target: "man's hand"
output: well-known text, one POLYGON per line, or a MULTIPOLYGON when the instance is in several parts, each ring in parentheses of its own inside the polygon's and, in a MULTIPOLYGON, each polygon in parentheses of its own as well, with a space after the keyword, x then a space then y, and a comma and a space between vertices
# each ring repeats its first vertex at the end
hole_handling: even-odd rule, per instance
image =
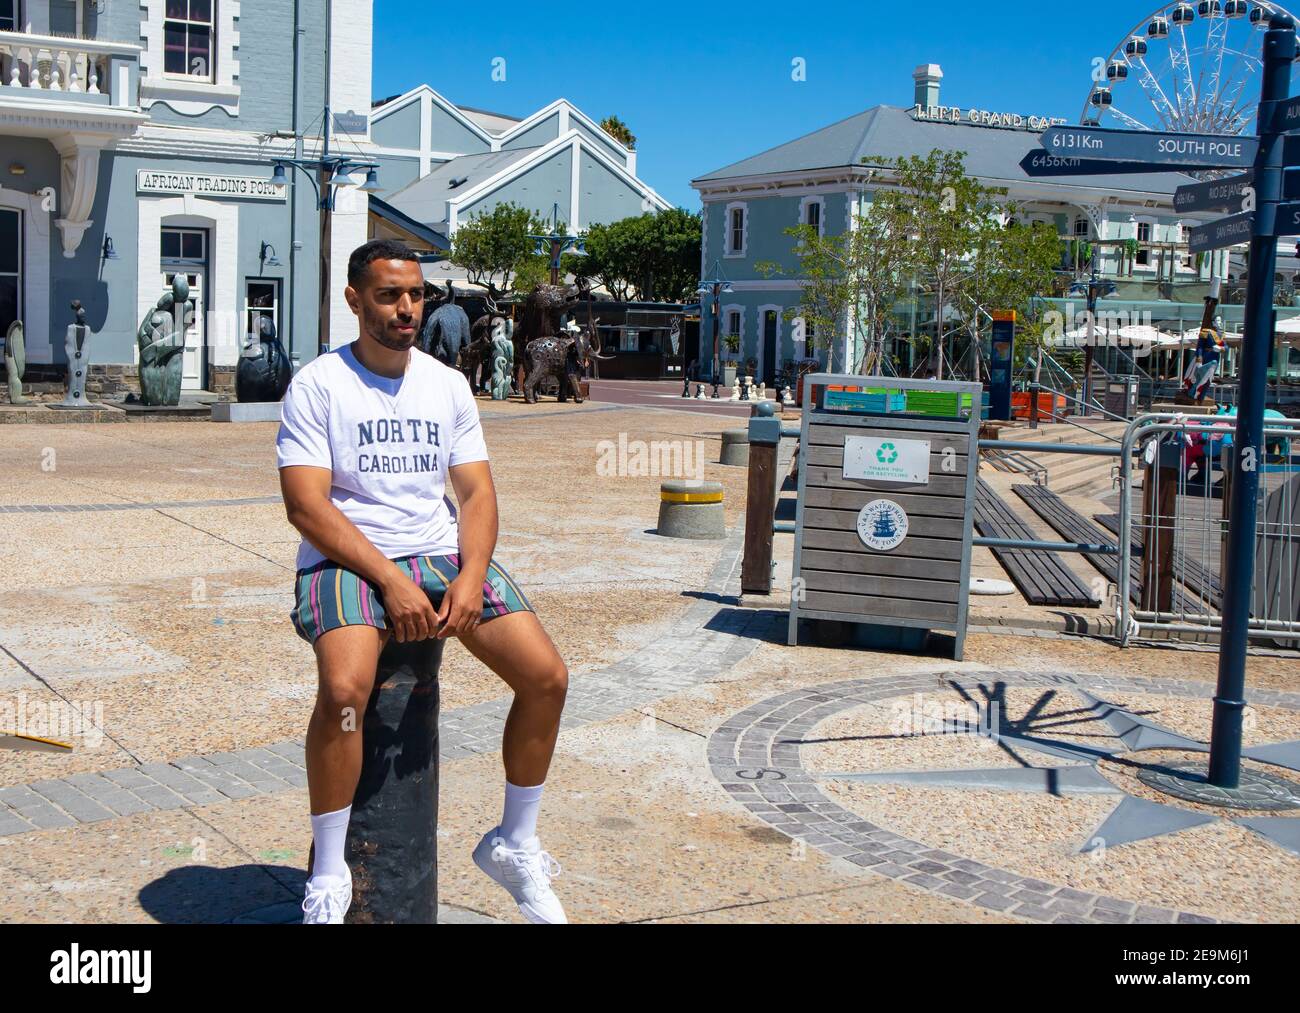
POLYGON ((398 643, 427 639, 433 635, 438 626, 438 618, 424 589, 404 572, 394 567, 397 575, 381 587, 384 608, 398 643))
POLYGON ((483 580, 477 574, 462 572, 448 587, 436 617, 443 623, 435 636, 442 638, 452 635, 459 636, 474 629, 481 621, 483 606, 483 580))

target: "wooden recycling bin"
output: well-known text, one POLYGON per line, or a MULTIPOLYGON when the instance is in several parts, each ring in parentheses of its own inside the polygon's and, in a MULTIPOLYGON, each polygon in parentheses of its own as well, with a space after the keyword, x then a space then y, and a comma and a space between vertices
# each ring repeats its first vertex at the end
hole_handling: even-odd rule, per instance
POLYGON ((805 408, 802 415, 795 547, 788 644, 797 645, 801 617, 852 623, 858 643, 881 648, 903 648, 910 637, 923 643, 927 631, 942 630, 955 633, 955 659, 962 658, 967 621, 982 386, 978 384, 821 373, 804 377, 805 408), (845 396, 854 390, 903 394, 903 412, 896 397, 845 396))

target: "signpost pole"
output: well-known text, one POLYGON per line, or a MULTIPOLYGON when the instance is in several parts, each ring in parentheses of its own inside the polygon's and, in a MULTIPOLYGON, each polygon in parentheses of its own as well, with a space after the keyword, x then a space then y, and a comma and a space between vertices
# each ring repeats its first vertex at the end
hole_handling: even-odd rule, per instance
POLYGON ((1296 56, 1296 29, 1289 16, 1273 15, 1265 37, 1259 147, 1254 168, 1257 211, 1250 251, 1246 315, 1239 372, 1240 386, 1234 454, 1220 658, 1212 725, 1209 783, 1232 790, 1239 787, 1246 660, 1255 557, 1254 541, 1260 470, 1263 466, 1262 435, 1276 256, 1274 217, 1282 197, 1285 138, 1266 111, 1289 94, 1292 63, 1296 56))

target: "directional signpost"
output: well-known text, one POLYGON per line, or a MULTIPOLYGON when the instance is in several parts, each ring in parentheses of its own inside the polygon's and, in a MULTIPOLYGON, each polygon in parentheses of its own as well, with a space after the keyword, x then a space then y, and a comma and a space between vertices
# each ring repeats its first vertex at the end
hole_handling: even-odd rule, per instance
POLYGON ((1027 154, 1019 166, 1029 177, 1089 176, 1102 175, 1123 175, 1167 171, 1183 172, 1215 168, 1207 165, 1193 166, 1169 166, 1140 162, 1116 161, 1093 158, 1065 157, 1038 150, 1027 154))
POLYGON ((1229 178, 1179 187, 1175 192, 1174 210, 1181 213, 1189 213, 1205 211, 1221 211, 1233 213, 1241 212, 1246 188, 1253 186, 1254 176, 1253 171, 1229 178))
POLYGON ((1180 172, 1233 169, 1251 170, 1235 178, 1181 187, 1174 200, 1179 212, 1223 210, 1236 214, 1192 231, 1188 248, 1200 252, 1250 242, 1232 480, 1218 681, 1215 695, 1208 771, 1197 783, 1210 786, 1203 799, 1210 802, 1215 791, 1236 794, 1240 786, 1246 657, 1249 638, 1256 549, 1255 542, 1267 370, 1274 329, 1273 301, 1278 237, 1300 234, 1300 172, 1287 172, 1288 168, 1300 169, 1300 135, 1288 133, 1300 130, 1300 97, 1289 97, 1292 65, 1297 55, 1296 26, 1288 14, 1278 11, 1271 15, 1263 46, 1262 90, 1257 117, 1258 137, 1202 135, 1055 126, 1041 134, 1042 152, 1034 152, 1021 164, 1028 175, 1081 175, 1093 172, 1180 172))
POLYGON ((1189 230, 1188 242, 1189 252, 1193 254, 1208 252, 1249 242, 1254 234, 1256 217, 1254 212, 1247 212, 1221 219, 1215 222, 1189 230))
POLYGON ((1211 166, 1219 168, 1250 167, 1254 163, 1259 146, 1258 139, 1243 136, 1166 133, 1151 131, 1134 131, 1072 126, 1054 126, 1042 133, 1041 144, 1047 152, 1060 156, 1151 164, 1154 171, 1211 166))

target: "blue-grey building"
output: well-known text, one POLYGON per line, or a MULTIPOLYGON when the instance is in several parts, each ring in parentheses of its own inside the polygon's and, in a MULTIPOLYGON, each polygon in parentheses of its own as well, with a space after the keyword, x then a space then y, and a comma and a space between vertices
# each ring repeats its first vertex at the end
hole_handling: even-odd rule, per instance
MULTIPOLYGON (((229 388, 242 339, 256 315, 272 315, 286 346, 303 362, 318 353, 320 222, 313 184, 299 171, 287 185, 271 185, 272 158, 319 153, 327 105, 353 133, 345 139, 365 146, 370 94, 372 0, 0 0, 0 337, 14 318, 24 321, 29 364, 59 366, 73 298, 85 305, 92 331, 90 391, 115 394, 134 376, 136 326, 177 271, 188 276, 199 310, 187 334, 183 387, 193 390, 229 388)), ((367 194, 342 187, 333 219, 328 311, 337 341, 355 337, 355 321, 342 298, 347 254, 367 238, 367 194)))
MULTIPOLYGON (((842 234, 869 210, 876 191, 894 184, 875 159, 926 154, 935 149, 965 152, 966 171, 987 185, 1004 189, 1018 219, 1052 224, 1074 252, 1095 248, 1099 273, 1117 283, 1115 297, 1104 300, 1103 309, 1177 334, 1199 325, 1210 276, 1241 283, 1241 265, 1225 250, 1201 257, 1190 255, 1186 243, 1189 221, 1173 211, 1174 188, 1191 180, 1179 174, 1030 178, 1019 165, 1028 153, 1041 150, 1039 134, 1056 121, 1046 116, 953 107, 940 104, 941 69, 932 63, 916 69, 911 107, 880 105, 691 181, 703 204, 702 279, 725 278, 732 290, 721 298, 719 332, 740 336, 740 352, 730 354, 721 340, 720 358, 758 361, 758 375, 770 383, 784 360, 805 355, 797 312, 802 284, 792 236, 784 231, 795 224, 812 224, 824 235, 842 234), (765 274, 755 266, 765 261, 781 264, 781 274, 765 274)), ((830 345, 816 352, 823 366, 853 371, 862 360, 868 337, 850 311, 830 345)), ((921 333, 934 326, 934 308, 920 295, 897 309, 898 333, 921 333)), ((713 300, 705 296, 701 323, 702 359, 712 359, 713 300)), ((1240 285, 1230 285, 1222 314, 1229 329, 1241 322, 1240 285)), ((1282 260, 1281 290, 1293 285, 1298 261, 1291 255, 1282 260)), ((1082 300, 1056 302, 1068 323, 1087 309, 1082 300)), ((1062 269, 1087 269, 1087 259, 1062 269)))
MULTIPOLYGON (((637 152, 612 137, 588 116, 561 97, 523 119, 457 105, 424 84, 401 95, 378 102, 371 112, 371 151, 380 164, 382 190, 372 203, 378 234, 404 234, 393 210, 422 225, 442 238, 445 250, 462 224, 502 203, 515 203, 549 220, 555 211, 569 230, 580 230, 671 206, 637 175, 637 152)), ((435 273, 448 277, 462 276, 448 263, 434 265, 435 273)), ((439 245, 429 236, 410 235, 412 239, 425 238, 435 250, 439 245)))

